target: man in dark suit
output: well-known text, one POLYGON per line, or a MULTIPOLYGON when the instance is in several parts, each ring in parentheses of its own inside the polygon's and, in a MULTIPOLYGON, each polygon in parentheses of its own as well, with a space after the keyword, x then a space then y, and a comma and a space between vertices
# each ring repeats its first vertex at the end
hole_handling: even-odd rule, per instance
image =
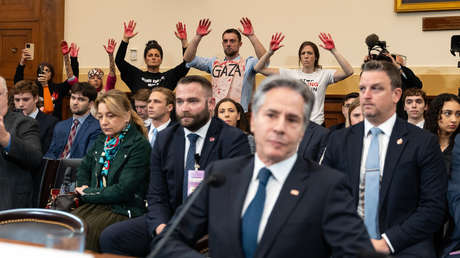
MULTIPOLYGON (((174 93, 169 89, 162 87, 154 87, 150 92, 147 102, 147 113, 150 120, 149 125, 147 128, 148 132, 148 139, 153 149, 153 146, 159 132, 175 124, 170 120, 171 113, 174 108, 174 104, 175 100, 174 93)), ((138 93, 141 91, 139 89, 138 93)))
POLYGON ((21 110, 23 114, 37 120, 39 126, 40 132, 40 137, 42 149, 42 154, 47 152, 51 142, 54 128, 58 120, 56 117, 46 114, 40 111, 37 106, 39 96, 38 91, 38 87, 33 81, 23 80, 15 84, 13 96, 15 108, 17 110, 21 110))
POLYGON ((39 129, 36 121, 21 114, 16 112, 12 112, 8 110, 8 93, 6 83, 3 77, 0 77, 0 210, 32 207, 33 187, 32 174, 40 165, 42 155, 39 134, 39 129))
POLYGON ((85 82, 81 82, 73 85, 71 89, 70 106, 73 117, 63 121, 58 122, 55 127, 53 134, 53 138, 49 149, 45 156, 47 158, 55 159, 74 158, 83 158, 86 154, 87 150, 91 147, 95 139, 101 132, 100 126, 98 120, 93 117, 90 112, 95 100, 97 96, 97 92, 94 87, 85 82))
POLYGON ((319 162, 326 147, 329 133, 329 130, 315 123, 316 122, 309 121, 307 128, 305 131, 303 138, 299 146, 298 154, 305 159, 309 159, 314 161, 319 162))
POLYGON ((401 96, 401 83, 400 72, 389 62, 370 61, 364 64, 360 80, 360 101, 365 120, 357 125, 331 134, 324 158, 323 163, 345 173, 352 186, 355 207, 363 218, 376 250, 385 253, 391 253, 397 257, 436 257, 433 242, 433 234, 440 229, 444 221, 447 183, 445 167, 439 145, 435 136, 396 117, 396 106, 401 96))
POLYGON ((249 154, 250 150, 246 135, 241 130, 227 125, 222 121, 211 116, 215 106, 215 101, 212 95, 212 86, 209 81, 200 76, 187 76, 180 80, 176 89, 176 113, 179 123, 167 128, 159 133, 152 152, 150 182, 147 195, 148 207, 148 213, 144 216, 112 225, 103 232, 100 239, 101 251, 134 256, 145 256, 149 251, 149 246, 153 235, 160 233, 172 216, 178 206, 182 204, 189 191, 185 173, 189 173, 189 159, 193 163, 192 167, 198 165, 202 170, 212 161, 249 154))
MULTIPOLYGON (((302 158, 297 153, 297 148, 307 127, 314 99, 313 94, 307 90, 302 82, 274 75, 259 85, 252 102, 253 115, 251 119, 251 129, 254 134, 256 146, 255 156, 245 156, 213 162, 206 170, 207 175, 220 172, 226 177, 226 183, 219 187, 211 187, 206 185, 189 211, 160 252, 159 257, 202 257, 189 246, 205 234, 209 234, 209 256, 222 258, 285 257, 355 257, 361 250, 373 250, 365 228, 354 208, 350 189, 347 185, 345 176, 336 171, 320 166, 316 163, 302 158)), ((162 232, 155 242, 165 236, 162 232)))

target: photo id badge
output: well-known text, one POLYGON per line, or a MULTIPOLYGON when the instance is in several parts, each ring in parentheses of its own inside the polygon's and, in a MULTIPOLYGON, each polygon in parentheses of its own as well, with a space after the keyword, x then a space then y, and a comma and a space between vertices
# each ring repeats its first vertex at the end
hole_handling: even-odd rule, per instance
POLYGON ((188 173, 188 185, 187 196, 191 196, 190 195, 199 185, 203 180, 204 179, 205 171, 203 170, 189 170, 188 173))

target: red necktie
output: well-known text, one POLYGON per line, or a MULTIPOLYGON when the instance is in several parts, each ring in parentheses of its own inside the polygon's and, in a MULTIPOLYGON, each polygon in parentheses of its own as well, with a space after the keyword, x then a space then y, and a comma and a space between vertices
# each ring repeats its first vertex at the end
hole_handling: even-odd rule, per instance
POLYGON ((73 122, 70 133, 68 138, 67 143, 64 149, 64 150, 60 156, 60 159, 65 159, 69 153, 72 146, 73 141, 75 137, 79 121, 78 119, 74 119, 73 122))

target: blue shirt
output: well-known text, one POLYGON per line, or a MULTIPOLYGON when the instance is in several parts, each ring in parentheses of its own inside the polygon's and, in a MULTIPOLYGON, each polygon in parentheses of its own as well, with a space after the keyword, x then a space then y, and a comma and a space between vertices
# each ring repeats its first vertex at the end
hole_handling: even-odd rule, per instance
MULTIPOLYGON (((241 100, 241 104, 245 112, 247 112, 249 104, 251 99, 254 82, 256 72, 253 67, 257 64, 258 60, 257 58, 251 56, 246 59, 246 68, 244 73, 243 80, 241 100)), ((217 57, 213 57, 209 58, 196 56, 192 61, 186 64, 187 67, 190 68, 192 67, 202 71, 204 71, 212 75, 212 67, 215 60, 217 60, 217 57)), ((239 56, 232 60, 238 61, 242 58, 239 56)))

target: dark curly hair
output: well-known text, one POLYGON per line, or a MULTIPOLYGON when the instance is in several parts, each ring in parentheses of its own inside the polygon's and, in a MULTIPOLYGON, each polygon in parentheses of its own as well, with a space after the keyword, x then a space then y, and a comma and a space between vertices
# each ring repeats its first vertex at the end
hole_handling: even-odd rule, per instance
MULTIPOLYGON (((438 122, 439 122, 443 106, 445 102, 451 101, 455 101, 460 104, 460 98, 454 94, 444 93, 439 95, 432 100, 426 113, 426 117, 425 121, 424 128, 438 136, 439 126, 438 122)), ((454 142, 455 137, 459 131, 460 126, 452 135, 450 139, 450 143, 454 142)))
POLYGON ((249 133, 250 131, 248 119, 246 118, 243 107, 239 103, 234 100, 230 98, 224 98, 217 103, 215 107, 214 114, 215 117, 218 118, 218 111, 221 104, 225 102, 230 102, 234 104, 236 108, 238 113, 240 116, 240 120, 237 121, 236 127, 243 131, 244 132, 249 133))

